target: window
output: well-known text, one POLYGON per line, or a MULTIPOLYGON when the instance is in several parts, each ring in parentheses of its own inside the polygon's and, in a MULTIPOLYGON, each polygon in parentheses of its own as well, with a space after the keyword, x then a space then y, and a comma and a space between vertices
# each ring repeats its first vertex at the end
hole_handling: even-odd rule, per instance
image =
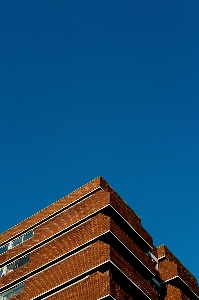
POLYGON ((21 258, 6 266, 5 266, 1 269, 0 270, 0 277, 4 276, 5 275, 22 266, 28 262, 29 260, 30 255, 29 254, 21 258))
POLYGON ((30 254, 27 255, 19 260, 18 261, 18 268, 27 263, 28 263, 30 256, 30 254))
POLYGON ((34 231, 32 230, 24 234, 16 239, 12 241, 11 241, 7 244, 2 247, 0 247, 0 254, 2 254, 7 251, 13 248, 29 239, 34 235, 34 231))
POLYGON ((12 242, 12 248, 13 248, 22 243, 23 240, 22 237, 20 237, 18 238, 12 242))
POLYGON ((23 236, 23 241, 25 241, 29 239, 33 236, 34 232, 33 230, 31 231, 30 231, 23 236))
POLYGON ((0 254, 2 254, 8 250, 8 244, 0 248, 0 254))
POLYGON ((24 234, 24 235, 17 238, 16 240, 12 241, 12 248, 13 248, 20 244, 29 239, 33 236, 34 232, 32 231, 34 230, 30 231, 29 232, 24 234))
POLYGON ((0 300, 6 300, 22 292, 23 292, 25 283, 23 283, 25 282, 21 283, 14 287, 1 294, 0 295, 0 300))

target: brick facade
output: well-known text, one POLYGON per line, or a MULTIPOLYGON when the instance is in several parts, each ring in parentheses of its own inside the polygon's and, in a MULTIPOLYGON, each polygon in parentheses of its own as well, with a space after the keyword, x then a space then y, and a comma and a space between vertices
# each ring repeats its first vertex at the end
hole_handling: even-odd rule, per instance
POLYGON ((72 300, 110 299, 143 300, 147 299, 156 300, 178 300, 199 299, 198 283, 194 277, 164 245, 156 248, 150 235, 142 226, 141 220, 137 215, 117 194, 102 177, 99 177, 49 206, 0 235, 0 300, 13 298, 20 300, 39 299, 57 300, 67 299, 72 300), (23 237, 29 230, 32 234, 27 240, 23 237))

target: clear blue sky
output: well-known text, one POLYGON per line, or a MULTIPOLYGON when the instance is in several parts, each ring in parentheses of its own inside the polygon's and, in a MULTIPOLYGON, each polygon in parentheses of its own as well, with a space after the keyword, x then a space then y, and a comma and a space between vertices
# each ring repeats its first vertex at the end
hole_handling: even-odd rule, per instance
POLYGON ((126 1, 66 1, 0 0, 0 86, 1 118, 0 147, 1 151, 0 224, 0 233, 9 228, 99 175, 103 176, 108 182, 142 219, 142 224, 153 237, 155 245, 165 244, 199 280, 199 239, 198 235, 199 195, 199 1, 168 0, 126 1))

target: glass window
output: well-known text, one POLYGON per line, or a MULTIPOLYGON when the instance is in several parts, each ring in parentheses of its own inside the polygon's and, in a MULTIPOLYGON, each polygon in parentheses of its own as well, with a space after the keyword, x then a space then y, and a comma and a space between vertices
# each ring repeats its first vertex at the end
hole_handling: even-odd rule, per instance
POLYGON ((8 265, 1 269, 0 270, 0 277, 2 277, 2 276, 7 274, 22 266, 28 262, 29 260, 30 255, 29 254, 27 255, 26 256, 21 258, 22 259, 17 260, 14 262, 8 265))
POLYGON ((24 241, 31 238, 33 235, 33 230, 29 232, 24 235, 24 240, 23 238, 24 241))
POLYGON ((8 250, 8 244, 0 248, 0 254, 2 254, 8 250))
POLYGON ((7 271, 6 274, 14 270, 19 267, 19 263, 24 259, 19 259, 21 260, 18 260, 14 262, 13 263, 8 265, 7 267, 7 271))
POLYGON ((30 255, 28 255, 22 258, 18 261, 18 267, 19 267, 27 263, 29 260, 30 255))
POLYGON ((11 290, 7 291, 1 295, 0 296, 0 300, 6 300, 12 297, 12 290, 10 291, 11 290))
POLYGON ((22 243, 22 237, 21 237, 17 238, 17 239, 13 241, 12 245, 12 249, 13 248, 22 243))
POLYGON ((19 294, 19 293, 23 292, 24 288, 24 282, 20 284, 5 292, 1 294, 0 295, 0 300, 6 300, 14 296, 15 295, 19 294))
POLYGON ((13 296, 22 292, 23 292, 24 288, 24 282, 20 284, 13 288, 13 296))
POLYGON ((15 247, 20 244, 29 239, 34 235, 34 231, 32 230, 30 231, 14 240, 14 241, 9 242, 9 243, 2 247, 0 247, 0 254, 2 254, 7 251, 15 247))
POLYGON ((17 266, 16 267, 16 263, 17 262, 13 263, 7 266, 7 272, 5 273, 8 273, 14 270, 17 266))
POLYGON ((3 274, 3 269, 0 269, 0 278, 3 274))
POLYGON ((8 299, 12 297, 13 295, 12 291, 10 292, 8 292, 5 299, 8 299))

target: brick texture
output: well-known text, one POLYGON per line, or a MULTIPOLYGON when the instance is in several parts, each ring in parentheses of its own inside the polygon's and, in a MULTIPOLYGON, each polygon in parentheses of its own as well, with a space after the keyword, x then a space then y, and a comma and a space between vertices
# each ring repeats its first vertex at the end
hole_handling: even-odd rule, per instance
POLYGON ((75 254, 45 270, 26 280, 24 292, 16 296, 16 299, 30 299, 45 292, 78 276, 93 268, 106 262, 110 260, 114 262, 119 268, 121 270, 142 289, 145 293, 149 295, 152 300, 157 299, 157 294, 155 290, 132 268, 119 254, 108 245, 100 241, 97 241, 81 251, 76 253, 75 254))
POLYGON ((130 224, 139 230, 139 234, 142 235, 145 231, 135 223, 134 218, 134 213, 129 208, 129 211, 122 209, 122 203, 116 203, 114 199, 112 200, 109 192, 98 191, 90 197, 73 206, 55 217, 35 228, 33 237, 20 245, 6 252, 0 256, 0 264, 8 260, 22 252, 27 250, 37 244, 50 237, 60 231, 82 220, 88 216, 96 212, 109 204, 113 205, 117 209, 121 215, 128 220, 130 224))
POLYGON ((0 286, 2 287, 6 285, 40 267, 71 251, 87 242, 92 239, 110 230, 110 218, 102 214, 99 214, 91 219, 68 232, 37 249, 30 253, 30 259, 28 263, 13 271, 8 274, 0 279, 0 286))
POLYGON ((58 210, 70 204, 75 201, 75 200, 80 198, 94 190, 100 187, 101 177, 97 177, 97 178, 93 180, 85 185, 79 188, 68 195, 62 198, 45 208, 13 227, 8 231, 6 231, 0 235, 0 243, 4 242, 6 240, 28 228, 38 222, 52 214, 58 210))
POLYGON ((47 300, 61 300, 65 299, 70 300, 93 300, 106 296, 110 294, 110 278, 106 276, 99 272, 96 272, 85 279, 63 290, 58 293, 47 298, 47 300))
POLYGON ((115 193, 111 193, 111 205, 123 216, 125 220, 129 222, 129 223, 144 239, 152 248, 154 247, 152 238, 146 230, 142 227, 140 218, 136 215, 126 203, 115 193))
POLYGON ((68 281, 101 264, 109 260, 110 256, 110 247, 102 242, 98 241, 87 248, 60 262, 47 269, 42 272, 38 273, 26 281, 24 292, 16 296, 16 298, 21 300, 34 298, 36 296, 44 293, 48 290, 55 288, 55 287, 68 281))
POLYGON ((118 285, 108 277, 100 272, 96 272, 85 279, 71 286, 66 289, 61 291, 58 293, 47 298, 47 300, 65 300, 63 299, 72 300, 95 300, 105 296, 112 295, 115 299, 122 300, 133 300, 133 298, 131 297, 118 285))
POLYGON ((139 247, 133 240, 129 238, 121 228, 112 220, 110 220, 111 224, 111 232, 113 232, 119 239, 124 245, 126 245, 131 252, 135 254, 138 259, 143 262, 144 265, 155 274, 157 273, 156 269, 155 268, 155 264, 139 247))
POLYGON ((176 287, 169 284, 168 284, 166 288, 167 288, 166 294, 166 298, 165 296, 164 300, 190 300, 190 298, 189 298, 185 295, 184 295, 180 289, 176 287))
POLYGON ((30 253, 30 258, 29 263, 21 267, 1 278, 0 279, 0 287, 4 286, 40 267, 73 250, 89 241, 110 231, 113 232, 116 237, 140 259, 143 263, 145 265, 154 273, 156 272, 155 267, 150 258, 146 256, 137 245, 137 244, 132 241, 110 218, 100 213, 66 233, 30 253))
POLYGON ((163 296, 161 300, 191 300, 191 292, 182 281, 184 281, 199 298, 199 290, 197 280, 165 246, 154 247, 152 237, 142 226, 140 218, 119 196, 101 176, 85 185, 47 207, 0 235, 0 244, 13 240, 34 226, 34 236, 28 240, 12 249, 0 255, 0 268, 25 254, 30 253, 29 262, 0 278, 0 286, 1 290, 7 289, 9 284, 14 285, 21 280, 25 280, 24 291, 11 299, 16 300, 30 300, 65 283, 65 288, 57 293, 48 297, 48 300, 61 299, 73 300, 93 300, 110 295, 119 300, 134 300, 142 297, 128 289, 128 279, 123 285, 120 280, 126 276, 139 288, 152 300, 158 300, 159 296, 154 286, 150 285, 154 276, 163 282, 161 292, 163 296), (156 270, 156 264, 145 252, 150 250, 158 259, 158 270, 156 270), (114 210, 118 212, 132 227, 132 232, 120 218, 115 215, 114 210), (136 256, 138 261, 130 255, 117 240, 118 239, 136 256), (70 284, 72 279, 74 283, 66 288, 66 283, 70 284), (78 282, 74 282, 79 279, 86 277, 78 282), (129 296, 123 288, 128 290, 129 296), (106 263, 106 268, 101 267, 106 263), (143 264, 149 269, 147 271, 143 264), (116 240, 111 234, 115 235, 116 240))
POLYGON ((82 220, 93 213, 94 213, 103 207, 109 204, 110 200, 110 195, 106 192, 100 191, 88 198, 79 203, 63 212, 55 217, 35 228, 34 232, 34 236, 29 240, 6 252, 0 256, 0 263, 1 263, 9 259, 30 248, 55 234, 60 231, 65 229, 72 225, 73 225, 77 222, 82 220))
POLYGON ((9 230, 5 232, 0 235, 0 243, 4 242, 9 239, 22 232, 38 222, 70 204, 94 190, 98 188, 102 188, 109 193, 112 201, 112 205, 118 209, 118 202, 119 204, 119 211, 129 222, 144 238, 151 246, 153 245, 152 238, 147 232, 141 225, 141 220, 133 211, 106 182, 102 177, 98 177, 70 194, 62 198, 34 215, 23 221, 9 230))
POLYGON ((111 249, 111 260, 117 265, 119 269, 123 271, 128 277, 130 279, 147 295, 151 298, 149 299, 156 300, 157 298, 157 291, 145 280, 144 279, 130 264, 126 262, 124 258, 122 258, 112 247, 111 249))
POLYGON ((160 278, 165 281, 166 281, 175 277, 178 276, 199 296, 199 291, 197 281, 196 279, 182 264, 172 253, 165 245, 161 245, 161 246, 157 248, 157 251, 158 259, 162 259, 159 263, 159 270, 160 278))

